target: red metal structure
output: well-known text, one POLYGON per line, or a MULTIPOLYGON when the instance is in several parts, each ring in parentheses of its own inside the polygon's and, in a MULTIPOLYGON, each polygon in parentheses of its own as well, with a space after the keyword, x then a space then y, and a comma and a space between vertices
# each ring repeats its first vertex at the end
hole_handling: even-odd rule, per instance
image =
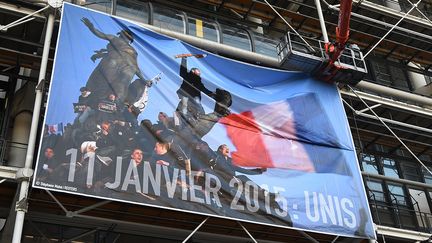
POLYGON ((363 75, 361 77, 356 73, 352 72, 352 70, 348 70, 337 63, 338 59, 340 58, 346 47, 347 42, 349 38, 349 26, 351 14, 352 4, 352 0, 341 0, 339 16, 338 21, 338 25, 336 28, 336 42, 332 43, 332 42, 325 43, 325 53, 326 59, 322 64, 315 72, 315 74, 318 78, 327 82, 337 82, 339 81, 347 83, 356 83, 361 79, 363 75))
MULTIPOLYGON (((333 63, 338 59, 345 48, 347 40, 349 39, 349 26, 351 14, 352 6, 352 0, 341 0, 339 16, 338 23, 338 27, 336 27, 336 43, 332 44, 334 45, 334 52, 330 53, 329 53, 327 48, 326 47, 326 51, 328 55, 331 62, 333 63)), ((328 44, 327 42, 326 45, 328 44)))

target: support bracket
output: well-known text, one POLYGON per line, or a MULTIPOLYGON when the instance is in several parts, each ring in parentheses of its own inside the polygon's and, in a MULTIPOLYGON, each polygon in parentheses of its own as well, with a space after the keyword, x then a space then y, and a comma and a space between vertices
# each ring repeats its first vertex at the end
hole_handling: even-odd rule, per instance
POLYGON ((21 200, 16 202, 15 209, 15 211, 19 211, 27 213, 28 209, 28 198, 26 197, 21 200))
POLYGON ((18 181, 27 180, 29 181, 32 176, 33 176, 34 172, 34 170, 30 168, 21 168, 17 170, 16 174, 16 178, 18 181))

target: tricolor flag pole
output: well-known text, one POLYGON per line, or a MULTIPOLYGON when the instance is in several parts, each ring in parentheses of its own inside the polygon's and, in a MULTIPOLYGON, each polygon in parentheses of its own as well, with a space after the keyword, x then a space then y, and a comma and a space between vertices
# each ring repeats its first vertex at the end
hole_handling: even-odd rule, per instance
POLYGON ((55 18, 54 12, 50 12, 48 17, 41 63, 41 66, 38 80, 39 82, 36 88, 36 96, 35 100, 28 144, 26 155, 25 164, 23 169, 24 175, 26 171, 31 171, 30 175, 24 176, 21 182, 19 196, 16 206, 16 216, 13 235, 12 243, 20 243, 21 241, 25 214, 27 210, 27 198, 30 181, 33 173, 32 169, 33 157, 36 141, 38 126, 43 95, 42 85, 45 79, 49 53, 55 18))

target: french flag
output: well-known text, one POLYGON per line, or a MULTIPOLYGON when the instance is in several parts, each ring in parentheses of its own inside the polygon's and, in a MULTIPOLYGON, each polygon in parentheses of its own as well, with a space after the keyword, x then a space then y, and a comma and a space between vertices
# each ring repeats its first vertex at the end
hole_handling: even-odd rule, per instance
POLYGON ((232 161, 236 166, 251 167, 278 168, 308 172, 350 174, 343 152, 344 146, 339 143, 336 134, 318 100, 314 93, 302 93, 283 101, 267 104, 259 105, 249 110, 222 118, 219 122, 224 125, 228 136, 236 148, 232 155, 232 161))

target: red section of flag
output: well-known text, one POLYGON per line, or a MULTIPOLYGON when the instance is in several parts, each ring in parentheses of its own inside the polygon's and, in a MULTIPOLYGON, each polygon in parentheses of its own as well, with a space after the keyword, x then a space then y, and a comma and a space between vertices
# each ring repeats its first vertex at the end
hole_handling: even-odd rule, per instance
POLYGON ((237 166, 254 167, 260 167, 269 168, 274 167, 270 157, 267 152, 265 145, 262 139, 262 132, 259 126, 255 121, 252 112, 248 112, 244 112, 240 114, 232 114, 226 117, 222 118, 219 122, 225 125, 229 137, 236 147, 237 151, 232 153, 232 160, 237 166))
POLYGON ((315 168, 302 143, 297 141, 295 128, 292 113, 287 103, 283 102, 278 104, 263 105, 255 108, 253 111, 247 111, 240 114, 232 114, 226 117, 222 118, 219 122, 225 126, 228 136, 236 148, 232 155, 232 160, 235 165, 247 167, 282 168, 310 172, 314 172, 315 168))

